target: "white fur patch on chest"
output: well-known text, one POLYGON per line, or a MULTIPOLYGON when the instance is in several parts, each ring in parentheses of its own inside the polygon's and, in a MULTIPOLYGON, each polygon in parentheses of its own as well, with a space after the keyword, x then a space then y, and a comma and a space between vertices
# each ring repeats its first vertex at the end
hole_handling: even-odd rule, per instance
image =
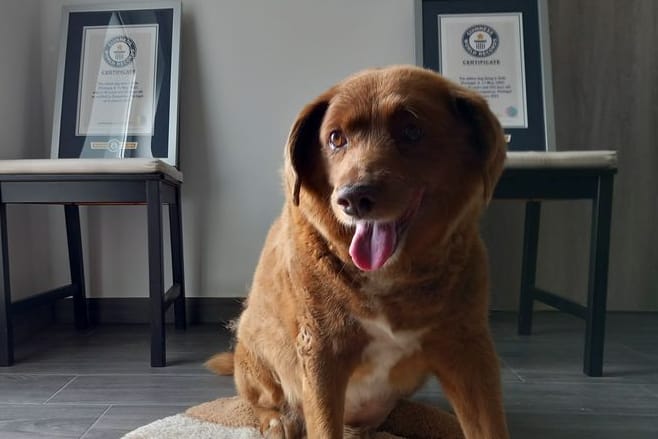
POLYGON ((382 318, 368 320, 359 320, 365 331, 372 338, 362 353, 362 362, 367 365, 367 374, 360 374, 358 378, 349 380, 346 396, 346 417, 364 418, 377 417, 374 412, 382 411, 384 418, 400 396, 390 385, 389 376, 391 369, 401 360, 411 355, 421 348, 421 337, 425 330, 406 330, 393 332, 388 322, 382 318))

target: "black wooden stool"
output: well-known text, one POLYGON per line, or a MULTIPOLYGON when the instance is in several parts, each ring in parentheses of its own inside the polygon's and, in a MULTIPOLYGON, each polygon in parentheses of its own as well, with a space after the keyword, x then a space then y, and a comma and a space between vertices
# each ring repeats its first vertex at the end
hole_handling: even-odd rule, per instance
POLYGON ((577 152, 509 152, 505 170, 494 194, 495 199, 526 199, 520 303, 518 322, 518 331, 522 336, 531 334, 533 307, 534 301, 539 301, 564 312, 586 319, 584 362, 584 373, 590 376, 602 377, 606 308, 609 250, 613 189, 613 180, 617 170, 617 156, 615 151, 581 151, 577 152), (582 305, 535 286, 541 200, 592 200, 591 234, 587 305, 582 305))
POLYGON ((2 290, 0 297, 0 366, 10 366, 14 360, 12 321, 19 314, 37 306, 67 297, 73 297, 75 328, 84 329, 88 324, 79 214, 78 205, 131 204, 145 204, 147 208, 149 287, 151 314, 151 366, 161 367, 166 365, 164 312, 174 303, 176 329, 186 329, 181 212, 181 192, 182 175, 177 169, 157 159, 65 159, 43 160, 0 160, 0 231, 2 290), (71 280, 70 284, 17 301, 12 303, 9 272, 8 235, 6 208, 7 204, 64 204, 71 280), (168 205, 170 229, 173 286, 165 292, 164 273, 162 204, 168 205))

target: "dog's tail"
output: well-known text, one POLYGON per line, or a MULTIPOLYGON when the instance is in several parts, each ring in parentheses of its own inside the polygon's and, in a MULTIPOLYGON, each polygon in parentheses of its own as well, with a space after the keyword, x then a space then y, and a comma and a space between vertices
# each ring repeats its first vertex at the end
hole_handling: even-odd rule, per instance
POLYGON ((227 376, 229 375, 233 375, 234 371, 234 352, 223 352, 214 355, 204 363, 204 366, 211 371, 219 375, 227 376))

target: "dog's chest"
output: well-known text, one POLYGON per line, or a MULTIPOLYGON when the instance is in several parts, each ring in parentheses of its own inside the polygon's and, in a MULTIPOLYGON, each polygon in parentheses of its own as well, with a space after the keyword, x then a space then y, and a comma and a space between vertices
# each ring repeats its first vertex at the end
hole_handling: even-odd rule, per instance
POLYGON ((360 364, 351 376, 346 393, 346 420, 353 424, 363 424, 378 423, 382 421, 393 407, 398 398, 413 391, 424 379, 424 374, 417 361, 411 361, 413 356, 421 349, 421 337, 424 331, 414 330, 393 331, 387 321, 382 318, 360 321, 370 340, 363 351, 360 364), (397 375, 403 380, 395 380, 397 375))

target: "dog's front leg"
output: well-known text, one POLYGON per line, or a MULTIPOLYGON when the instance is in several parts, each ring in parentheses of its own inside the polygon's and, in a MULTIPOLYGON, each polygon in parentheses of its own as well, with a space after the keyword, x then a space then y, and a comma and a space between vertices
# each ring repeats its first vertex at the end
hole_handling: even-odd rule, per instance
POLYGON ((307 432, 307 437, 311 439, 339 439, 343 437, 343 426, 345 394, 348 378, 347 365, 342 364, 331 339, 324 334, 320 334, 309 326, 301 326, 297 342, 299 358, 303 366, 302 388, 303 396, 303 409, 307 432))
POLYGON ((499 365, 492 340, 488 330, 483 328, 476 331, 464 330, 458 339, 438 343, 430 348, 432 366, 442 385, 444 392, 450 401, 457 416, 466 439, 509 439, 503 407, 499 365))

